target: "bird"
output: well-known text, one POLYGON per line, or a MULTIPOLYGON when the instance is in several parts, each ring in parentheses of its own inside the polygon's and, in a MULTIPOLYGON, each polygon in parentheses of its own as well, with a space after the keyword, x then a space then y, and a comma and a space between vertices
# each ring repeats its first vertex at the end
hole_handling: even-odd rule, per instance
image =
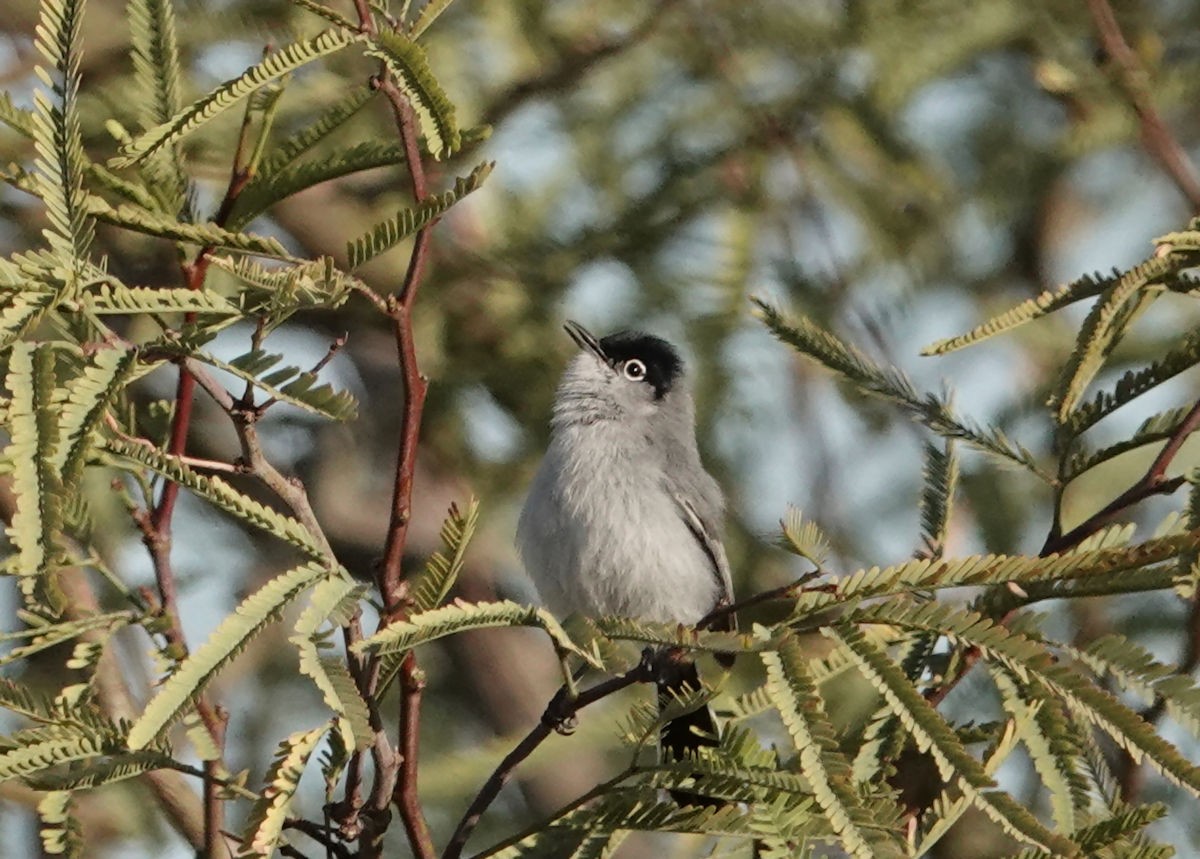
MULTIPOLYGON (((692 625, 733 599, 731 574, 721 536, 725 500, 718 482, 703 467, 696 440, 695 410, 684 363, 677 349, 661 337, 637 331, 621 331, 598 339, 578 322, 568 321, 564 327, 581 351, 567 364, 554 397, 549 442, 519 517, 516 548, 546 608, 560 617, 576 612, 588 616, 615 615, 657 622, 692 625)), ((707 705, 670 721, 662 728, 660 743, 664 758, 679 760, 703 746, 717 745, 717 726, 707 705)), ((675 653, 659 662, 658 695, 660 707, 682 693, 702 689, 695 661, 675 653)), ((732 613, 718 627, 730 628, 732 613)))

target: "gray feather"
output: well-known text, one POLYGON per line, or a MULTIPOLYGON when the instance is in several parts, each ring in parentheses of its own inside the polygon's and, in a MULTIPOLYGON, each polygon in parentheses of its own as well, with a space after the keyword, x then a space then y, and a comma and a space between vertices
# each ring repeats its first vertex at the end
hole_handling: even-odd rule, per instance
POLYGON ((556 395, 550 444, 532 486, 518 525, 517 544, 525 565, 546 604, 556 613, 615 614, 666 622, 694 623, 720 603, 732 599, 730 575, 720 535, 724 504, 718 485, 703 468, 696 443, 692 399, 682 380, 660 398, 644 386, 626 380, 591 352, 582 352, 569 364, 556 395))

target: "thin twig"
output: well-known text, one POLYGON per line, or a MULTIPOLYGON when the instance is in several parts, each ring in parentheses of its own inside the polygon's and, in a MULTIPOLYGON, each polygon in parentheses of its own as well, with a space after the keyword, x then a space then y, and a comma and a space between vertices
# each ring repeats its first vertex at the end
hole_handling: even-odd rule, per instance
POLYGON ((414 651, 410 651, 405 657, 400 668, 401 713, 400 720, 400 772, 391 798, 400 811, 402 821, 411 844, 428 844, 432 850, 432 837, 420 805, 417 785, 419 754, 419 726, 420 708, 425 682, 424 672, 417 665, 414 651))
POLYGON ((1143 146, 1150 155, 1156 159, 1191 205, 1193 211, 1200 211, 1200 180, 1186 152, 1162 119, 1155 106, 1147 85, 1148 76, 1137 56, 1127 43, 1108 0, 1088 0, 1087 4, 1104 52, 1117 65, 1115 79, 1137 116, 1140 124, 1143 146))
POLYGON ((623 689, 635 684, 649 682, 654 679, 654 660, 643 658, 637 666, 624 674, 616 676, 582 692, 574 699, 567 697, 565 685, 551 702, 539 722, 501 762, 491 774, 464 814, 442 855, 442 859, 459 859, 467 841, 484 813, 513 774, 517 766, 526 759, 555 731, 574 717, 578 711, 623 689))
MULTIPOLYGON (((312 368, 308 371, 309 375, 315 375, 326 366, 345 345, 349 334, 342 334, 333 341, 324 356, 314 364, 312 368)), ((260 417, 270 408, 278 402, 278 397, 270 397, 261 404, 254 407, 256 412, 260 417)), ((252 390, 252 383, 247 382, 250 387, 243 398, 247 405, 251 405, 250 399, 252 390)))
POLYGON ((284 829, 293 829, 300 832, 325 847, 328 853, 340 859, 351 859, 352 854, 348 848, 337 840, 337 832, 319 824, 300 818, 289 818, 284 824, 284 829))
POLYGON ((765 603, 788 598, 802 591, 832 591, 833 585, 820 585, 812 587, 806 587, 812 580, 823 574, 819 570, 807 573, 792 582, 755 594, 740 601, 718 605, 694 624, 696 629, 703 630, 712 628, 719 622, 748 608, 765 603))
POLYGON ((1099 530, 1136 503, 1154 495, 1173 493, 1186 481, 1183 477, 1166 478, 1166 471, 1190 435, 1200 427, 1200 401, 1197 401, 1170 437, 1142 477, 1132 486, 1114 499, 1101 510, 1091 516, 1065 534, 1059 535, 1052 531, 1039 554, 1045 556, 1061 552, 1076 545, 1099 530))
POLYGON ((336 564, 335 554, 312 508, 305 489, 302 484, 285 476, 267 459, 257 432, 258 413, 256 409, 245 407, 230 394, 201 363, 189 358, 180 359, 184 369, 233 421, 242 448, 243 464, 240 471, 256 476, 283 501, 316 541, 326 561, 332 565, 336 564))

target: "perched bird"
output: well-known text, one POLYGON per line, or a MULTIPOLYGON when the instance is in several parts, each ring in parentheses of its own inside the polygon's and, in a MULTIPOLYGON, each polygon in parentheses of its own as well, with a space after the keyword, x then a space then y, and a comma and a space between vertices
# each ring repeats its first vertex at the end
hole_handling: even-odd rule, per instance
MULTIPOLYGON (((694 624, 717 606, 732 601, 731 575, 720 535, 724 504, 720 487, 702 466, 696 443, 694 407, 680 355, 667 341, 644 333, 622 332, 598 339, 574 321, 564 327, 581 349, 565 370, 554 400, 550 442, 519 519, 516 543, 525 566, 546 605, 556 614, 616 615, 670 623, 694 624)), ((715 743, 716 727, 706 706, 667 723, 660 739, 665 756, 679 759, 687 750, 715 743)), ((686 689, 700 689, 695 662, 687 659, 662 662, 659 678, 660 704, 686 689)))

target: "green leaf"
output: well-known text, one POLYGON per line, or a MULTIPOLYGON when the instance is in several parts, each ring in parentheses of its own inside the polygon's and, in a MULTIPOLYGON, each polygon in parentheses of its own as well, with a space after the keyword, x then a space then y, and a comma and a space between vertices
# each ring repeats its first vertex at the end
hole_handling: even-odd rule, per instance
POLYGON ((1071 437, 1076 437, 1129 402, 1200 363, 1200 327, 1187 334, 1177 346, 1146 367, 1126 372, 1116 383, 1112 391, 1099 391, 1092 400, 1082 404, 1071 413, 1063 427, 1063 431, 1071 437))
POLYGON ((958 460, 953 440, 948 440, 940 447, 930 444, 924 444, 923 486, 921 500, 922 553, 928 558, 940 558, 943 554, 953 503, 958 481, 958 460))
POLYGON ((344 29, 350 30, 356 28, 356 24, 333 10, 313 0, 288 0, 292 3, 344 29))
MULTIPOLYGON (((1051 709, 1056 702, 1051 699, 1036 700, 1027 695, 1018 678, 1001 666, 990 666, 992 678, 1000 692, 1003 707, 1011 716, 1036 772, 1048 792, 1056 829, 1061 832, 1070 832, 1077 828, 1076 814, 1078 810, 1086 809, 1087 803, 1078 804, 1079 799, 1087 800, 1086 793, 1079 795, 1075 789, 1077 783, 1075 761, 1077 753, 1073 746, 1065 747, 1060 736, 1058 744, 1043 731, 1043 724, 1036 719, 1043 709, 1051 709)), ((1062 720, 1061 727, 1066 729, 1066 721, 1062 720)))
POLYGON ((941 355, 974 344, 1050 314, 1073 303, 1096 296, 1120 280, 1121 274, 1116 270, 1110 275, 1086 275, 1073 282, 1053 290, 1048 290, 1033 298, 1025 300, 1013 308, 986 321, 965 334, 938 341, 922 349, 922 355, 941 355))
POLYGON ((20 744, 0 754, 0 781, 31 776, 64 763, 94 758, 111 750, 111 739, 105 735, 58 730, 56 736, 20 744))
POLYGON ((55 352, 53 346, 18 343, 11 352, 6 387, 13 393, 9 408, 10 442, 3 457, 11 463, 16 508, 6 532, 17 548, 18 575, 23 579, 22 588, 28 596, 40 601, 47 600, 54 611, 61 609, 59 597, 47 581, 59 550, 57 542, 62 520, 62 484, 55 465, 59 443, 58 405, 55 395, 55 352))
POLYGON ((566 810, 531 834, 513 839, 514 843, 490 849, 478 854, 479 858, 509 859, 539 857, 558 859, 595 845, 596 839, 603 839, 605 834, 622 830, 656 832, 676 832, 699 833, 714 837, 723 835, 746 836, 753 834, 752 817, 730 803, 719 808, 680 807, 659 798, 658 792, 644 785, 608 790, 595 802, 566 810))
POLYGON ((409 29, 409 36, 414 40, 419 38, 451 4, 454 0, 431 0, 422 7, 417 18, 409 29))
POLYGON ((441 605, 448 596, 464 563, 466 550, 477 525, 479 509, 479 501, 472 497, 468 502, 466 512, 461 512, 456 504, 452 504, 440 532, 445 553, 436 551, 429 557, 423 570, 413 580, 410 586, 410 594, 414 604, 413 613, 428 611, 441 605))
POLYGON ((56 462, 60 470, 64 486, 68 489, 76 488, 82 475, 87 456, 93 446, 93 434, 113 401, 132 377, 137 363, 137 351, 113 347, 99 348, 80 374, 69 382, 66 402, 62 406, 59 429, 64 443, 56 462))
POLYGON ((784 540, 784 548, 806 559, 819 568, 825 564, 830 551, 830 542, 827 536, 814 521, 804 519, 801 511, 797 508, 789 506, 786 514, 780 523, 784 540))
POLYGON ((172 217, 129 204, 122 204, 115 208, 99 197, 91 196, 87 200, 87 210, 100 221, 139 233, 159 238, 189 243, 205 247, 217 247, 243 251, 288 260, 294 259, 277 239, 227 230, 212 222, 198 224, 186 223, 172 217))
POLYGON ((55 719, 57 715, 55 702, 48 696, 35 692, 4 677, 0 677, 0 707, 13 713, 34 721, 50 721, 55 719))
POLYGON ((1185 532, 1152 539, 1136 545, 1073 552, 1045 557, 1031 556, 979 555, 953 559, 915 559, 884 568, 874 567, 832 579, 825 588, 806 590, 797 600, 793 617, 805 616, 845 602, 916 591, 954 587, 992 585, 1015 582, 1028 590, 1030 585, 1059 581, 1094 578, 1163 563, 1200 545, 1200 532, 1185 532))
POLYGON ((1066 424, 1079 401, 1130 323, 1157 293, 1149 287, 1162 285, 1157 282, 1178 270, 1181 261, 1176 253, 1153 258, 1129 270, 1104 290, 1080 328, 1075 347, 1064 367, 1049 402, 1059 424, 1066 424))
POLYGON ((1081 447, 1067 459, 1061 470, 1064 497, 1071 492, 1070 483, 1092 469, 1118 458, 1124 454, 1152 444, 1161 445, 1177 431, 1187 416, 1188 408, 1178 408, 1153 415, 1128 437, 1097 451, 1081 447))
POLYGON ((801 316, 785 317, 779 310, 756 298, 757 314, 776 337, 831 371, 863 393, 899 404, 916 420, 943 438, 959 440, 984 452, 1021 466, 1048 483, 1054 484, 1054 478, 1041 469, 1032 453, 1010 441, 999 430, 978 427, 958 417, 943 400, 932 394, 918 394, 908 377, 895 367, 881 367, 855 347, 846 344, 808 318, 801 316))
POLYGON ((1166 816, 1168 811, 1167 806, 1161 803, 1150 803, 1142 805, 1130 806, 1120 804, 1111 817, 1081 828, 1071 836, 1087 851, 1088 855, 1096 855, 1097 851, 1110 846, 1121 839, 1136 835, 1139 831, 1149 824, 1166 816))
POLYGON ((980 649, 986 658, 1001 662, 1025 682, 1040 684, 1049 693, 1058 695, 1077 716, 1104 731, 1138 763, 1143 760, 1170 781, 1200 796, 1200 770, 1140 717, 1106 691, 1063 665, 1041 644, 1024 635, 1009 631, 978 614, 937 604, 915 606, 892 602, 885 605, 858 608, 848 616, 856 622, 882 623, 936 632, 980 649))
MULTIPOLYGON (((137 96, 132 100, 143 128, 151 128, 169 121, 181 108, 181 67, 172 0, 129 0, 127 9, 131 38, 131 52, 137 96)), ((146 161, 146 172, 151 181, 150 186, 163 202, 162 208, 169 213, 178 213, 185 205, 188 184, 177 147, 168 147, 146 161)))
POLYGON ((331 309, 341 306, 353 290, 363 289, 363 284, 355 278, 338 270, 329 256, 300 264, 268 267, 246 257, 234 259, 222 256, 212 256, 212 265, 229 273, 245 285, 241 298, 241 313, 262 318, 265 332, 269 333, 299 310, 312 308, 331 309))
POLYGON ((1064 646, 1064 650, 1101 677, 1108 676, 1119 686, 1137 695, 1148 705, 1160 700, 1168 715, 1195 736, 1200 738, 1200 687, 1190 675, 1180 673, 1174 668, 1157 662, 1148 650, 1120 635, 1109 634, 1097 638, 1082 649, 1064 646))
POLYGON ((474 168, 468 176, 458 178, 452 190, 430 196, 416 207, 403 209, 392 218, 377 225, 368 233, 348 244, 347 253, 350 269, 357 268, 434 221, 460 200, 478 188, 488 176, 493 168, 493 162, 483 162, 474 168))
POLYGON ((26 628, 15 632, 0 634, 0 642, 10 642, 28 639, 27 643, 18 645, 0 657, 0 665, 6 665, 37 653, 63 644, 89 632, 104 631, 110 632, 133 623, 136 619, 132 612, 122 611, 86 616, 58 623, 37 622, 33 617, 27 616, 26 620, 30 625, 26 628))
POLYGON ((35 120, 33 111, 17 107, 13 102, 10 94, 6 91, 0 91, 0 122, 6 125, 23 136, 30 138, 34 137, 34 128, 35 120))
POLYGON ((272 177, 282 171, 348 121, 373 99, 377 91, 369 87, 355 87, 345 94, 341 100, 326 108, 322 114, 311 122, 306 122, 267 154, 260 164, 255 181, 270 182, 272 177))
POLYGON ((387 28, 377 31, 366 52, 383 60, 412 104, 420 120, 428 151, 438 160, 457 151, 460 145, 460 136, 455 117, 455 107, 430 70, 424 50, 414 41, 404 34, 387 28))
POLYGON ((286 819, 289 815, 299 782, 317 745, 329 730, 331 726, 327 724, 318 728, 294 733, 280 743, 276 758, 265 777, 266 786, 260 799, 251 811, 241 841, 241 856, 267 857, 275 855, 286 819))
POLYGON ((293 43, 272 54, 237 77, 225 82, 206 96, 182 109, 169 120, 156 126, 122 147, 121 156, 112 160, 114 167, 128 167, 138 163, 232 108, 266 85, 321 57, 337 52, 362 38, 356 34, 336 29, 328 29, 307 40, 293 43))
POLYGON ((52 97, 39 87, 34 93, 33 137, 37 156, 35 163, 41 197, 45 203, 50 229, 46 234, 51 248, 66 276, 65 284, 70 292, 78 287, 93 238, 93 226, 88 216, 83 179, 86 167, 77 106, 79 83, 80 34, 85 0, 60 0, 40 4, 40 18, 36 30, 36 48, 52 68, 52 72, 38 65, 36 71, 43 84, 53 90, 52 97))
POLYGON ((196 350, 188 350, 188 354, 197 360, 230 373, 262 390, 269 396, 298 407, 308 412, 341 421, 353 420, 357 415, 357 401, 350 393, 337 390, 327 383, 320 383, 316 374, 293 367, 285 367, 263 375, 281 360, 281 356, 261 349, 256 349, 226 362, 208 353, 196 350))
POLYGON ((105 447, 112 453, 141 465, 189 489, 246 524, 259 528, 297 547, 314 559, 324 559, 324 550, 319 541, 297 520, 266 506, 235 489, 219 477, 200 475, 175 457, 170 456, 151 446, 115 438, 107 441, 105 447))
POLYGON ((58 300, 59 294, 55 292, 44 292, 31 290, 22 293, 5 296, 0 300, 0 349, 6 348, 15 341, 22 337, 39 323, 44 315, 58 300))
POLYGON ((35 790, 65 790, 90 789, 127 780, 155 770, 173 768, 175 763, 169 755, 157 750, 143 750, 135 752, 125 752, 102 758, 90 759, 63 772, 41 773, 25 779, 35 790))
POLYGON ((655 622, 617 616, 605 616, 592 619, 593 628, 608 639, 632 641, 664 647, 678 647, 696 651, 713 653, 732 652, 750 652, 774 647, 773 639, 757 638, 748 633, 700 631, 684 624, 655 622))
POLYGON ((555 617, 543 608, 523 605, 508 601, 473 603, 457 600, 440 608, 414 615, 405 620, 393 621, 373 635, 357 643, 353 648, 357 653, 373 652, 384 655, 408 651, 415 647, 447 636, 474 629, 502 627, 533 627, 541 629, 550 637, 558 651, 579 656, 595 667, 600 667, 592 654, 578 647, 568 636, 555 617))
POLYGON ((781 642, 778 652, 766 651, 762 655, 767 674, 766 688, 798 752, 798 766, 811 788, 816 801, 838 837, 842 847, 851 855, 865 859, 903 855, 896 834, 874 832, 871 817, 854 787, 851 766, 839 749, 834 729, 827 716, 816 687, 805 668, 806 657, 793 637, 781 642))
POLYGON ((40 825, 39 833, 45 855, 75 857, 82 855, 83 843, 81 827, 71 814, 73 794, 66 790, 49 792, 38 800, 37 809, 40 825))
POLYGON ((204 644, 190 654, 163 684, 130 729, 126 742, 129 749, 136 751, 147 747, 156 741, 162 734, 204 690, 215 675, 239 653, 270 623, 277 619, 285 608, 320 579, 329 574, 326 565, 310 563, 292 569, 274 578, 242 602, 233 613, 227 616, 204 644))
POLYGON ((404 149, 398 143, 363 139, 315 160, 286 166, 269 172, 259 172, 239 195, 230 226, 236 228, 248 223, 277 203, 299 192, 325 182, 366 170, 406 163, 404 149))
POLYGON ((944 780, 955 779, 962 790, 987 816, 1016 838, 1065 856, 1079 855, 1078 847, 1069 840, 1047 829, 1026 809, 1005 792, 995 789, 995 783, 977 760, 966 751, 949 725, 908 679, 898 665, 866 638, 860 630, 847 623, 840 623, 833 627, 823 629, 822 633, 848 652, 863 674, 882 695, 887 704, 914 739, 919 750, 928 752, 933 758, 944 780))
MULTIPOLYGON (((972 804, 969 799, 956 790, 952 798, 948 791, 943 790, 923 816, 924 835, 911 854, 915 856, 927 856, 935 844, 953 828, 972 804)), ((982 765, 985 773, 990 777, 994 777, 997 771, 1015 749, 1018 742, 1014 724, 1010 721, 993 730, 990 748, 983 754, 982 765)))
POLYGON ((239 308, 221 295, 207 290, 194 290, 186 288, 129 287, 118 283, 103 283, 90 289, 82 295, 79 304, 83 309, 96 314, 120 314, 124 315, 181 312, 233 316, 242 313, 239 308))
MULTIPOLYGON (((353 749, 360 751, 368 747, 374 740, 374 732, 370 726, 368 708, 342 659, 323 658, 319 650, 323 644, 317 630, 333 615, 348 615, 355 607, 365 588, 350 579, 338 576, 323 580, 314 588, 308 605, 295 625, 291 640, 299 652, 300 672, 311 678, 321 692, 326 703, 347 725, 353 738, 353 749)), ((346 617, 339 617, 339 622, 345 622, 346 617)))

